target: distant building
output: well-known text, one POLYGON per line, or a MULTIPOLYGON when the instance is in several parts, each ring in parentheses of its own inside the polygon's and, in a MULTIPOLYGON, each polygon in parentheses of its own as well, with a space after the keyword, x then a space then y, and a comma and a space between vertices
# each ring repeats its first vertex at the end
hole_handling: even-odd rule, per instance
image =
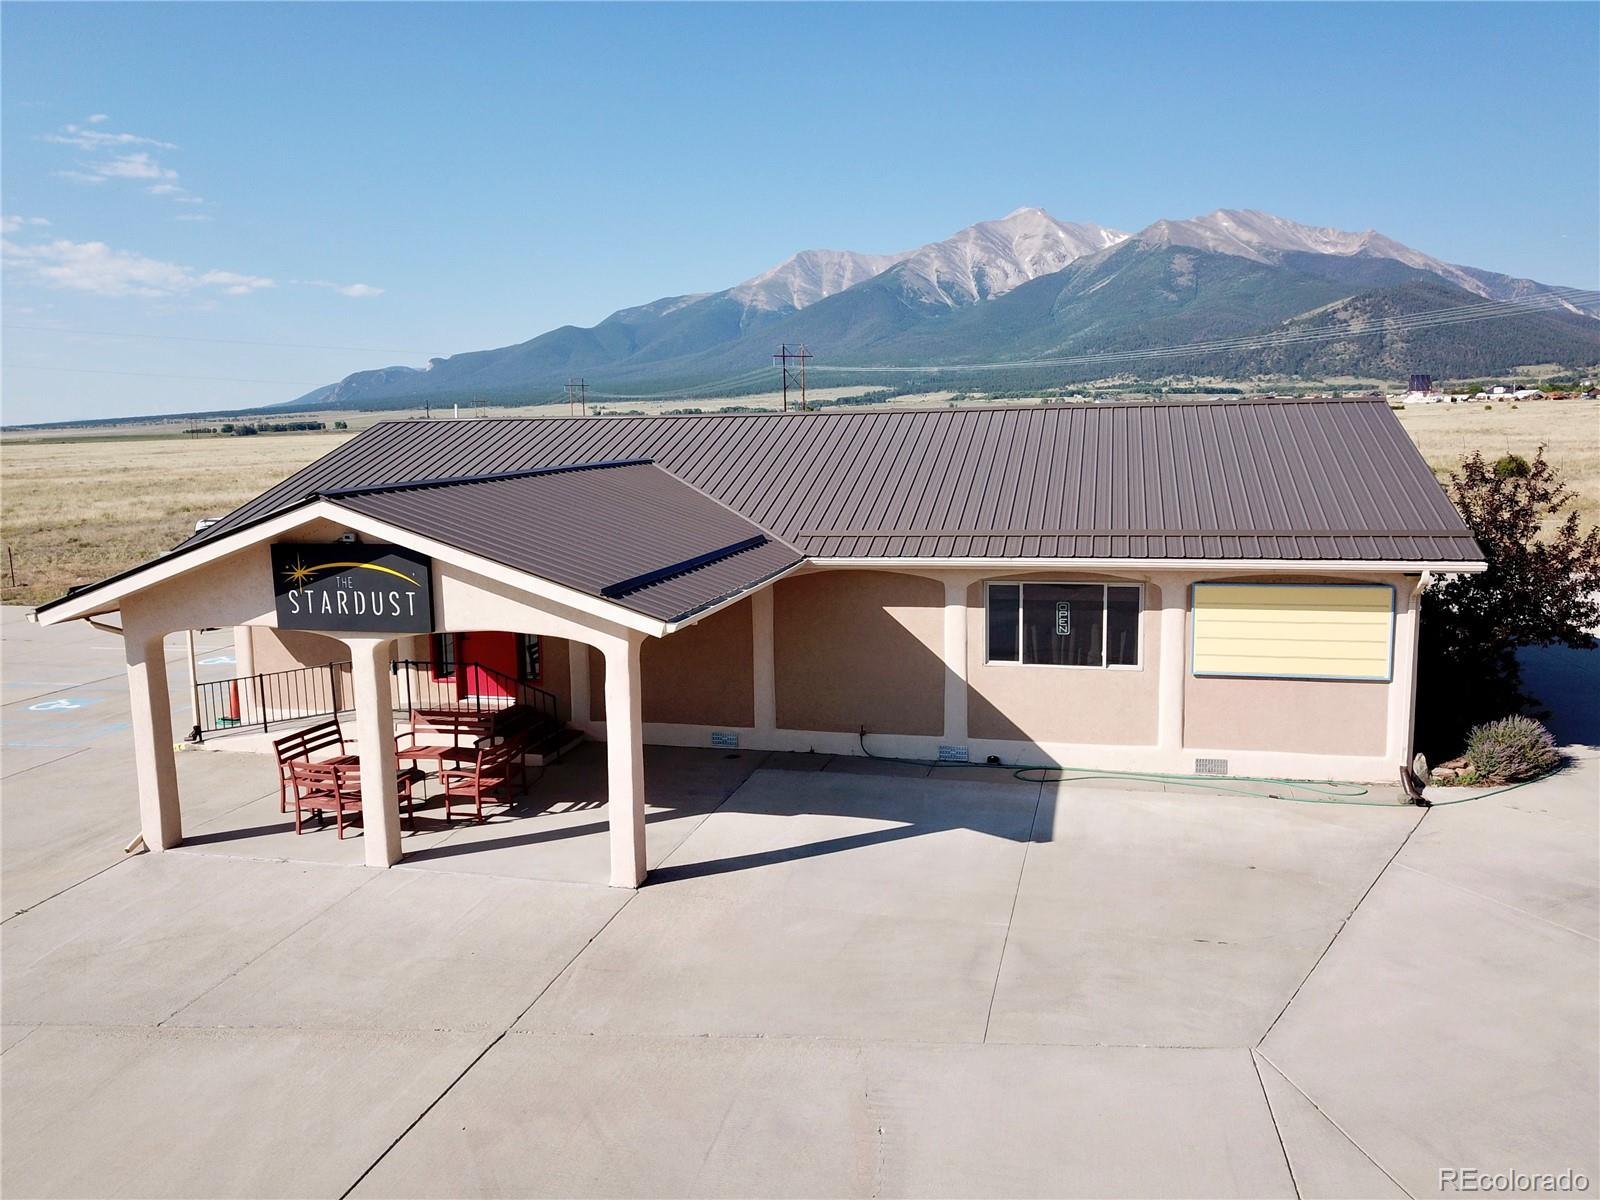
POLYGON ((1431 374, 1413 373, 1410 377, 1408 392, 1425 394, 1435 390, 1431 374))

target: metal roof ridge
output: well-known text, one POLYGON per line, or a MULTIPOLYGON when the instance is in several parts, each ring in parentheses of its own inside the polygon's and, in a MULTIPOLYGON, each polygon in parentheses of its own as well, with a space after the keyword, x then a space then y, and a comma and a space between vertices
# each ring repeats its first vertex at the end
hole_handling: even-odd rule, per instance
MULTIPOLYGON (((772 540, 763 532, 755 536, 708 551, 604 586, 599 589, 600 594, 609 599, 618 599, 643 589, 692 572, 768 543, 772 540)), ((786 547, 798 555, 791 547, 786 547)))
POLYGON ((629 459, 567 464, 477 475, 416 479, 389 483, 358 485, 345 488, 319 490, 307 494, 306 499, 324 499, 333 500, 372 493, 416 490, 427 488, 471 485, 530 477, 615 468, 656 465, 653 459, 629 459))
MULTIPOLYGON (((806 418, 854 416, 887 417, 934 413, 962 413, 1072 409, 1112 409, 1200 407, 1221 405, 1236 406, 1349 403, 1388 404, 1384 395, 1335 396, 1331 395, 1288 396, 1246 396, 1225 395, 1202 399, 1186 397, 1158 397, 1125 401, 1080 400, 1043 403, 936 405, 829 406, 825 409, 745 412, 717 411, 694 413, 634 413, 584 417, 574 416, 498 415, 469 418, 472 423, 498 422, 685 421, 717 419, 806 418)), ((422 422, 414 418, 392 418, 376 421, 361 432, 386 426, 451 425, 453 421, 422 422)))

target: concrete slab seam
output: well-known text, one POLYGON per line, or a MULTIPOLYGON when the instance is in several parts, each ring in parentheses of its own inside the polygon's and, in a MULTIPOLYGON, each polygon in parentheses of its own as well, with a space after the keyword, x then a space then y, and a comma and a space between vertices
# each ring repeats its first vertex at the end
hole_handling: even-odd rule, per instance
POLYGON ((7 774, 0 778, 7 780, 15 779, 46 766, 52 766, 78 754, 86 752, 91 747, 84 746, 68 750, 63 754, 32 766, 7 774))
POLYGON ((997 997, 1011 930, 1030 851, 1037 831, 1037 823, 1042 804, 1045 782, 1041 781, 1038 786, 1033 814, 1030 823, 1029 835, 1024 847, 1017 875, 1012 904, 1009 912, 996 969, 996 974, 986 1014, 985 1026, 981 1042, 986 1044, 992 1017, 994 1004, 997 997))
POLYGON ((1600 938, 1552 920, 1545 916, 1507 903, 1500 899, 1487 895, 1421 868, 1402 863, 1397 864, 1399 868, 1488 903, 1580 937, 1592 942, 1600 942, 1600 938))
MULTIPOLYGON (((1377 1170, 1385 1176, 1405 1196, 1412 1198, 1413 1194, 1407 1189, 1369 1153, 1335 1120, 1324 1110, 1277 1064, 1267 1055, 1259 1050, 1251 1050, 1252 1056, 1265 1062, 1320 1115, 1359 1153, 1377 1170)), ((1258 1065, 1257 1074, 1259 1080, 1260 1074, 1258 1065)))
POLYGON ((1341 919, 1332 936, 1290 996, 1255 1044, 1256 1049, 1262 1045, 1314 974, 1348 924, 1432 810, 1424 809, 1414 824, 1362 893, 1347 915, 1341 919))
POLYGON ((26 1032, 3 1050, 0 1050, 0 1055, 8 1053, 19 1045, 28 1040, 41 1026, 35 1025, 28 1028, 26 1032))
POLYGON ((624 901, 567 961, 559 971, 555 972, 524 1009, 514 1016, 444 1088, 358 1176, 340 1196, 338 1200, 346 1200, 381 1163, 489 1052, 503 1040, 520 1020, 537 1004, 556 981, 566 975, 576 961, 605 931, 609 926, 639 895, 636 889, 624 901))
POLYGON ((141 851, 137 854, 125 855, 83 878, 71 883, 38 901, 0 919, 0 925, 29 912, 81 885, 88 882, 134 858, 149 851, 141 851))
POLYGON ((224 976, 191 998, 156 1024, 157 1028, 165 1027, 167 1022, 172 1020, 221 985, 230 981, 265 955, 272 951, 316 920, 326 915, 339 905, 381 877, 378 872, 372 872, 370 877, 353 889, 324 906, 319 908, 305 919, 224 976))
POLYGON ((1301 1193, 1297 1176, 1283 1140, 1282 1133, 1265 1086, 1255 1054, 1251 1051, 1247 1051, 1265 1105, 1284 1164, 1297 1200, 1301 1200, 1301 1193))

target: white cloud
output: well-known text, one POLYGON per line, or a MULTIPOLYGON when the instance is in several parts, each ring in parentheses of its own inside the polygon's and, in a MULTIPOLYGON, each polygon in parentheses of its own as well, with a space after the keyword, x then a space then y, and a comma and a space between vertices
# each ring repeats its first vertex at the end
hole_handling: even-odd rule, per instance
POLYGON ((277 286, 273 279, 220 270, 200 271, 184 265, 153 259, 135 252, 115 250, 104 243, 60 240, 23 246, 9 241, 0 242, 5 267, 50 287, 109 297, 164 298, 216 290, 228 295, 242 295, 277 286))
POLYGON ((85 122, 68 124, 56 132, 43 135, 43 140, 53 143, 73 146, 83 150, 97 152, 117 147, 138 146, 149 146, 157 149, 176 150, 176 144, 145 136, 123 132, 112 132, 91 127, 108 121, 107 114, 92 114, 85 122))
POLYGON ((186 222, 208 222, 213 219, 209 214, 193 212, 183 212, 175 215, 173 219, 186 222))
POLYGON ((326 289, 351 298, 369 298, 383 294, 385 289, 363 283, 342 284, 324 280, 291 280, 292 283, 326 289))
POLYGON ((137 134, 108 131, 97 127, 110 118, 97 112, 80 123, 68 124, 57 132, 44 135, 45 142, 73 146, 93 156, 72 169, 58 170, 56 176, 80 183, 99 186, 111 180, 145 183, 147 193, 185 204, 202 204, 203 200, 178 184, 179 173, 161 162, 147 149, 132 149, 141 146, 162 150, 176 150, 176 144, 137 134))
POLYGON ((47 219, 39 217, 29 217, 13 215, 0 216, 0 233, 9 234, 17 233, 29 227, 36 227, 47 226, 51 223, 47 219))
POLYGON ((156 179, 170 182, 178 179, 178 173, 174 170, 163 166, 151 157, 148 152, 136 152, 117 156, 91 164, 91 170, 107 178, 117 178, 139 180, 156 179))

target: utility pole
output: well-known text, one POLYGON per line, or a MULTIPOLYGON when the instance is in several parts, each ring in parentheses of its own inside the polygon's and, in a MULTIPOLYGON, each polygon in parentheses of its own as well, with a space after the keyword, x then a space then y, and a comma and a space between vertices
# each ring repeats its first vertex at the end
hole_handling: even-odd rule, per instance
POLYGON ((573 404, 578 405, 578 415, 587 416, 586 397, 587 387, 586 380, 580 379, 575 380, 569 379, 566 385, 566 390, 569 407, 569 415, 573 415, 573 404))
POLYGON ((788 392, 792 381, 798 386, 800 397, 799 405, 800 411, 806 411, 806 362, 812 356, 803 343, 798 345, 796 351, 790 351, 784 342, 779 352, 773 355, 773 362, 781 366, 783 398, 783 411, 788 411, 788 392))

